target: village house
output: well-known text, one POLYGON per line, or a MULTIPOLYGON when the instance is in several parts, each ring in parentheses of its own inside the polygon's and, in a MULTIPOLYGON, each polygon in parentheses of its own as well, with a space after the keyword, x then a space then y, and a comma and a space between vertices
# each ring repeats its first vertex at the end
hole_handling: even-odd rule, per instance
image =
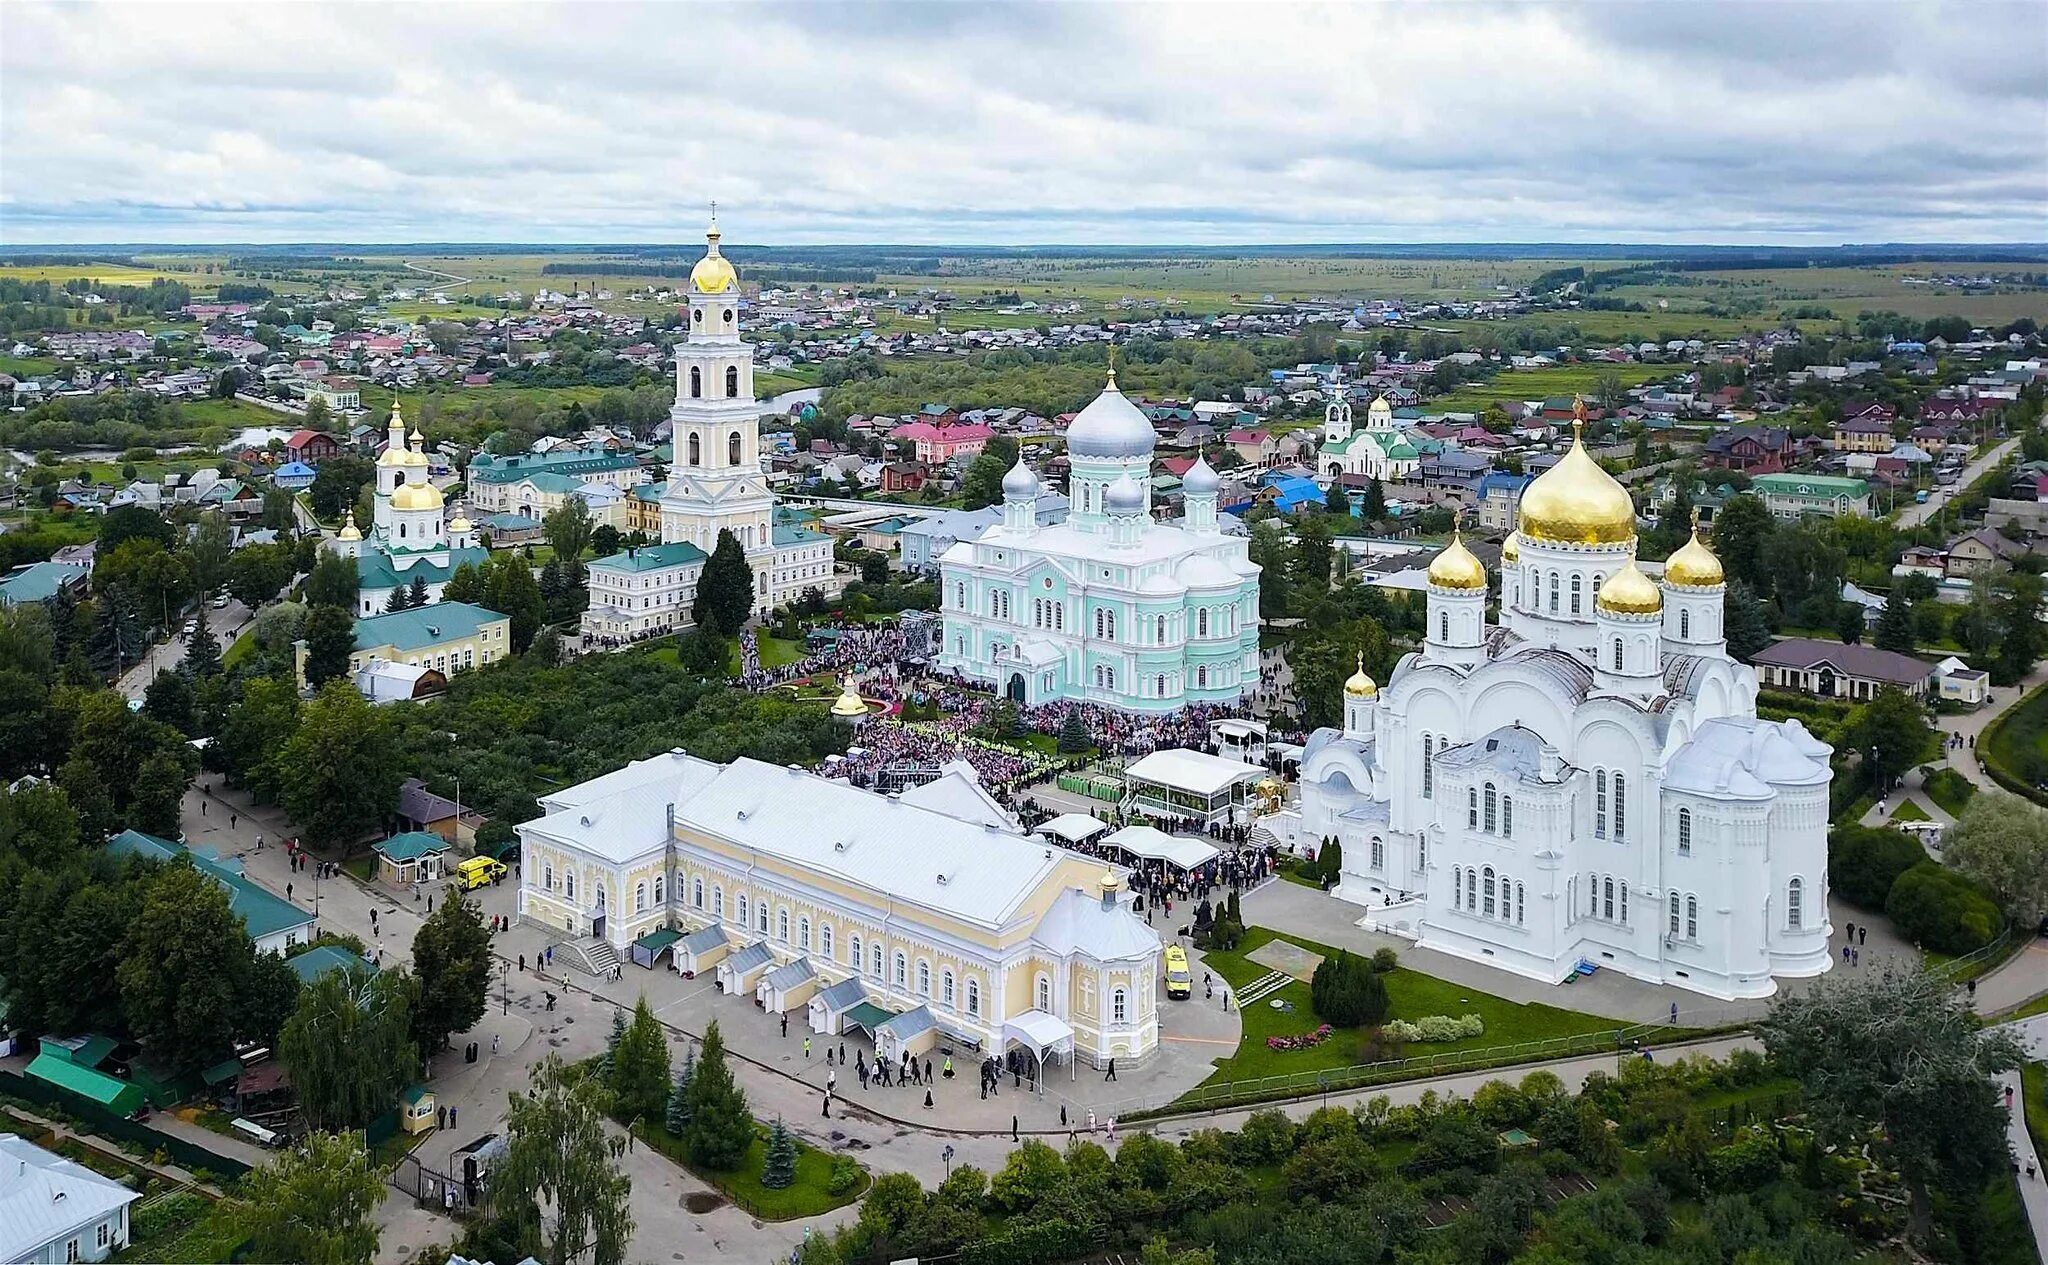
POLYGON ((1892 421, 1889 417, 1875 416, 1851 417, 1846 415, 1832 427, 1832 442, 1837 450, 1847 452, 1888 452, 1894 444, 1892 421))
POLYGON ((2029 552, 2028 548, 1987 527, 1962 535, 1950 543, 1945 563, 1945 572, 1948 578, 1962 578, 1989 571, 2003 564, 2008 564, 2029 552))
POLYGON ((1740 471, 1752 475, 1784 471, 1786 455, 1793 445, 1788 428, 1737 426, 1712 434, 1706 440, 1702 463, 1709 468, 1740 471))
POLYGON ((1929 694, 1935 672, 1933 666, 1913 657, 1873 647, 1802 638, 1787 638, 1774 643, 1751 659, 1762 685, 1801 692, 1821 697, 1863 700, 1874 697, 1882 688, 1896 688, 1922 700, 1929 694))
MULTIPOLYGON (((1870 515, 1870 488, 1863 480, 1845 477, 1788 473, 1762 475, 1753 480, 1751 490, 1760 497, 1773 515, 1785 519, 1795 519, 1808 515, 1841 516, 1847 514, 1870 515)), ((1887 433, 1885 447, 1888 451, 1892 442, 1887 433)))

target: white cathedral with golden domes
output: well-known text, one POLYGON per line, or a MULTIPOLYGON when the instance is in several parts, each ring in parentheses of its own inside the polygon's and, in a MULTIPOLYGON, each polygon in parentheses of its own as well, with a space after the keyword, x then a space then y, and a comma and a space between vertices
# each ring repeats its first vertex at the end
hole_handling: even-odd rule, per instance
POLYGON ((1726 999, 1770 996, 1777 977, 1815 976, 1830 967, 1826 832, 1831 750, 1796 721, 1759 720, 1755 671, 1729 657, 1723 635, 1723 569, 1696 532, 1655 581, 1637 566, 1635 511, 1629 494, 1575 439, 1569 454, 1527 488, 1503 555, 1498 622, 1488 624, 1489 575, 1457 537, 1428 567, 1426 639, 1381 688, 1361 671, 1345 685, 1344 725, 1312 734, 1302 761, 1299 821, 1273 823, 1303 846, 1342 842, 1340 897, 1369 908, 1364 924, 1430 948, 1554 983, 1589 965, 1726 999))
POLYGON ((429 459, 422 450, 423 438, 417 430, 408 437, 398 402, 394 401, 388 424, 386 448, 377 460, 371 529, 366 533, 356 524, 352 510, 347 514, 334 546, 339 555, 355 559, 358 573, 358 615, 365 617, 386 611, 393 591, 424 580, 428 601, 438 601, 453 570, 465 562, 481 565, 489 552, 476 544, 471 522, 460 514, 444 523, 444 494, 429 481, 429 459))

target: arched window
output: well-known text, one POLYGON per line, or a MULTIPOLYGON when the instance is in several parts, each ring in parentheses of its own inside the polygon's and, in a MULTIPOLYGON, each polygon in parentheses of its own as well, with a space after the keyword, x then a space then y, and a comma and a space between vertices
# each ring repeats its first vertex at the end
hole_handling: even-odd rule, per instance
POLYGON ((1465 873, 1466 879, 1466 909, 1477 909, 1477 883, 1478 875, 1476 870, 1467 869, 1465 873))
POLYGON ((1479 794, 1477 788, 1468 788, 1468 829, 1475 830, 1479 829, 1479 794))
POLYGON ((928 997, 931 995, 931 969, 929 963, 921 959, 917 965, 917 990, 920 995, 928 997))
POLYGON ((1463 905, 1463 872, 1462 867, 1453 867, 1453 885, 1454 909, 1461 909, 1463 905))
POLYGON ((739 369, 735 366, 728 366, 725 374, 727 398, 736 398, 739 393, 739 369))
POLYGON ((806 915, 798 919, 798 947, 801 951, 808 952, 811 947, 811 921, 806 915))
POLYGON ((1689 808, 1679 808, 1677 815, 1677 850, 1680 855, 1689 855, 1691 851, 1692 837, 1692 816, 1689 808))
POLYGON ((1624 925, 1628 925, 1629 917, 1628 885, 1625 880, 1619 883, 1619 921, 1624 925))
POLYGON ((698 435, 693 434, 688 437, 687 442, 688 465, 693 467, 701 465, 701 441, 698 435))
POLYGON ((1587 916, 1599 916, 1599 906, 1600 890, 1597 876, 1590 873, 1587 875, 1589 900, 1587 911, 1587 916))
POLYGON ((1126 990, 1120 987, 1113 990, 1111 1002, 1111 1020, 1115 1023, 1123 1023, 1127 1021, 1127 997, 1126 990))
POLYGON ((1525 925, 1525 891, 1524 884, 1518 881, 1515 885, 1515 920, 1518 925, 1525 925))
POLYGON ((1602 916, 1610 920, 1615 918, 1615 885, 1612 876, 1604 878, 1603 887, 1603 897, 1602 916))
POLYGON ((1690 637, 1690 612, 1682 609, 1679 614, 1679 629, 1682 640, 1690 637))
POLYGON ((1494 870, 1490 866, 1483 869, 1483 914, 1488 917, 1494 917, 1496 910, 1496 879, 1494 870))
POLYGON ((554 874, 552 862, 544 864, 544 890, 552 892, 554 889, 554 874))
POLYGON ((1208 684, 1208 673, 1206 665, 1198 665, 1197 670, 1197 688, 1206 688, 1208 684))
POLYGON ((1488 782, 1484 788, 1484 827, 1487 833, 1496 833, 1498 825, 1498 796, 1494 783, 1488 782))
POLYGON ((979 1017, 981 1012, 980 986, 977 979, 969 978, 966 985, 966 993, 967 1011, 970 1016, 979 1017))
POLYGON ((572 901, 575 899, 575 876, 573 871, 566 871, 564 875, 564 883, 565 899, 572 901))
POLYGON ((1607 838, 1607 823, 1608 799, 1607 774, 1605 770, 1595 770, 1594 823, 1594 834, 1596 838, 1607 838))
POLYGON ((941 976, 941 1004, 948 1009, 952 1008, 956 1005, 955 988, 955 978, 952 970, 944 970, 941 976))
POLYGON ((1167 618, 1164 614, 1156 616, 1156 629, 1155 644, 1166 644, 1168 635, 1167 630, 1167 618))
POLYGON ((834 944, 834 934, 831 925, 820 925, 820 947, 822 955, 829 961, 833 960, 834 944))
POLYGON ((702 910, 704 906, 704 886, 702 878, 693 878, 692 889, 692 907, 702 910))
POLYGON ((654 905, 659 906, 665 904, 665 876, 658 875, 653 879, 652 890, 652 898, 654 905))
MULTIPOLYGON (((756 923, 759 933, 765 936, 769 932, 770 918, 770 913, 768 904, 765 899, 756 901, 756 923)), ((786 941, 786 933, 782 938, 786 941)))
POLYGON ((1110 610, 1105 612, 1107 630, 1105 636, 1107 640, 1115 641, 1117 636, 1115 612, 1110 610))
POLYGON ((1559 605, 1559 578, 1557 572, 1549 572, 1548 583, 1548 605, 1549 613, 1554 614, 1558 613, 1559 605))
POLYGON ((1620 672, 1623 668, 1623 644, 1621 638, 1617 638, 1612 642, 1611 655, 1611 669, 1616 672, 1620 672))
POLYGON ((906 955, 899 950, 893 957, 893 979, 896 986, 900 988, 907 984, 908 976, 908 963, 906 955))
POLYGON ((1376 836, 1371 839, 1371 868, 1375 871, 1383 871, 1385 867, 1385 846, 1383 840, 1376 836))
POLYGON ((712 910, 713 916, 720 919, 724 918, 725 908, 724 895, 722 886, 714 885, 712 896, 712 910))
POLYGON ((1196 634, 1198 638, 1206 638, 1209 634, 1209 612, 1205 607, 1197 611, 1197 625, 1196 634))
POLYGON ((784 943, 789 943, 789 932, 790 918, 788 909, 784 907, 777 911, 777 938, 784 943))
POLYGON ((1571 614, 1576 615, 1581 613, 1582 601, 1582 577, 1574 573, 1570 580, 1570 601, 1569 610, 1571 614))
POLYGON ((1625 839, 1626 819, 1626 806, 1625 783, 1623 774, 1617 771, 1613 776, 1613 837, 1617 842, 1625 839))
POLYGON ((1439 641, 1447 643, 1449 639, 1449 629, 1448 612, 1439 612, 1439 641))
POLYGON ((1036 1008, 1051 1014, 1052 1008, 1051 980, 1045 975, 1041 974, 1037 977, 1035 988, 1036 1008))
POLYGON ((1511 796, 1503 796, 1502 803, 1502 816, 1501 833, 1503 837, 1511 838, 1513 833, 1513 812, 1511 796))
POLYGON ((1433 769, 1434 737, 1426 734, 1423 739, 1422 764, 1422 796, 1426 799, 1433 798, 1433 769))
POLYGON ((1675 891, 1670 894, 1668 902, 1668 934, 1674 938, 1678 937, 1680 930, 1680 895, 1675 891))
POLYGON ((865 961, 862 938, 857 932, 850 936, 850 944, 849 963, 855 973, 861 972, 865 967, 865 961))
POLYGON ((1688 895, 1686 903, 1686 939, 1695 941, 1698 939, 1698 898, 1694 895, 1688 895))
POLYGON ((1099 608, 1094 612, 1094 633, 1097 638, 1102 638, 1105 634, 1105 611, 1099 608))
POLYGON ((1157 674, 1155 684, 1155 697, 1163 698, 1167 696, 1167 677, 1163 674, 1157 674))
POLYGON ((689 374, 689 394, 691 398, 701 398, 702 392, 701 369, 692 365, 689 374))
POLYGON ((738 432, 734 432, 729 435, 728 442, 728 465, 737 466, 742 463, 742 438, 738 432))
POLYGON ((1789 880, 1787 890, 1787 925, 1789 929, 1798 930, 1803 927, 1803 880, 1797 876, 1789 880))

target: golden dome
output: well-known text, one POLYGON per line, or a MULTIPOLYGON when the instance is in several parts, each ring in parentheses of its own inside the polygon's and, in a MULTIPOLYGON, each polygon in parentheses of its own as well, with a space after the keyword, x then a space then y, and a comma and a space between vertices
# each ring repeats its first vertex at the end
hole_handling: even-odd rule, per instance
POLYGON ((362 540, 362 535, 355 522, 352 511, 346 514, 344 523, 338 534, 338 539, 345 542, 358 542, 362 540))
POLYGON ((1488 582, 1484 567, 1463 543, 1459 532, 1455 529, 1452 543, 1432 561, 1427 570, 1427 580, 1430 585, 1444 588, 1466 590, 1485 590, 1488 582))
POLYGON ((1347 697, 1365 699, 1375 697, 1378 691, 1376 684, 1363 670, 1361 651, 1357 661, 1357 670, 1345 683, 1344 692, 1347 697))
POLYGON ((392 501, 393 508, 399 510, 440 510, 444 503, 441 491, 430 483, 406 483, 397 488, 393 494, 392 501))
POLYGON ((1596 608, 1616 614, 1645 615, 1659 613, 1663 607, 1662 591, 1637 566, 1632 556, 1626 565, 1602 584, 1596 598, 1596 608))
POLYGON ((1691 539, 1667 560, 1663 577, 1672 584, 1690 587, 1718 587, 1725 583, 1724 570, 1718 559, 1700 539, 1698 531, 1698 514, 1694 511, 1691 539))
POLYGON ((737 275, 731 264, 720 255, 719 244, 722 235, 717 225, 714 208, 712 220, 706 233, 708 247, 706 256, 696 264, 691 273, 691 283, 698 293, 710 295, 726 293, 737 284, 737 275))
POLYGON ((1507 537, 1503 545, 1502 556, 1503 561, 1511 563, 1519 561, 1519 533, 1511 532, 1507 537))
POLYGON ((854 688, 853 677, 850 673, 844 678, 843 691, 831 708, 831 714, 836 717, 851 718, 865 716, 869 709, 854 688))
POLYGON ((465 534, 471 531, 473 526, 470 520, 465 516, 459 514, 448 524, 448 530, 455 534, 465 534))
POLYGON ((1518 530, 1525 536, 1556 543, 1582 545, 1627 543, 1636 537, 1635 507, 1628 491, 1593 459, 1583 446, 1583 401, 1576 402, 1573 445, 1563 459, 1527 486, 1520 501, 1518 530))

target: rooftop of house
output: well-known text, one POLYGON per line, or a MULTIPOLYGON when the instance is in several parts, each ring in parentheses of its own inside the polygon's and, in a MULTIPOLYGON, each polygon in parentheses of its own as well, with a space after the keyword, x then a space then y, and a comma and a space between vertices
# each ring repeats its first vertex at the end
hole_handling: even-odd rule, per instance
POLYGON ((402 652, 418 649, 476 635, 491 623, 508 622, 506 615, 467 603, 443 601, 424 606, 357 619, 355 626, 355 647, 360 650, 390 646, 402 652))
POLYGON ((313 916, 247 879, 237 861, 224 861, 207 852, 131 829, 123 831, 108 841, 108 850, 118 855, 131 855, 166 863, 181 855, 189 856, 196 868, 227 890, 232 910, 241 917, 251 938, 259 939, 296 927, 312 927, 313 916))

